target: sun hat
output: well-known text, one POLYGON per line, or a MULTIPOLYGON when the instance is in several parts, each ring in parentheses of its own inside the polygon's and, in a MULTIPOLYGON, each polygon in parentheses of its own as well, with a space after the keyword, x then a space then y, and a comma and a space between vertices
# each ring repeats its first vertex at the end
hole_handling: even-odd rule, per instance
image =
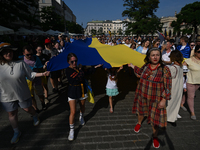
POLYGON ((0 52, 5 49, 17 50, 17 48, 14 48, 10 43, 6 43, 2 42, 0 44, 0 52))

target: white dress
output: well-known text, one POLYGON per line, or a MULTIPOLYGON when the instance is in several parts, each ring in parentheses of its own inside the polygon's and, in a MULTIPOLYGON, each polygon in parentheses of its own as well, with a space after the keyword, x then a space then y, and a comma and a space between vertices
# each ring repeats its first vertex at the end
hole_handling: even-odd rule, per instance
POLYGON ((179 111, 183 93, 183 70, 180 66, 176 65, 173 65, 169 67, 170 71, 171 71, 172 81, 171 96, 171 100, 167 101, 167 121, 170 122, 175 122, 177 119, 177 115, 179 111))

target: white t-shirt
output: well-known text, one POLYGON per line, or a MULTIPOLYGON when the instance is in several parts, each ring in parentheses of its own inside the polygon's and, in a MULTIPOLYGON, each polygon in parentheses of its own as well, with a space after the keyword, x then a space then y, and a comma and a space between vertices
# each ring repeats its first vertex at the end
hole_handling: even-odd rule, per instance
POLYGON ((171 53, 171 50, 168 54, 166 51, 166 53, 162 55, 163 62, 164 61, 170 61, 170 58, 169 57, 171 53))
POLYGON ((180 50, 182 50, 187 46, 182 46, 180 50))
POLYGON ((30 80, 34 79, 36 74, 37 73, 33 72, 32 71, 30 68, 24 61, 20 60, 21 61, 11 62, 9 66, 8 64, 0 65, 0 101, 3 102, 10 102, 18 100, 21 102, 31 98, 30 90, 29 90, 26 79, 27 78, 30 80))
MULTIPOLYGON (((118 88, 116 82, 116 81, 110 79, 111 75, 108 75, 108 79, 107 83, 106 88, 111 89, 117 89, 118 88)), ((114 78, 114 76, 111 77, 114 78)))
POLYGON ((131 44, 123 44, 130 48, 131 44))
POLYGON ((146 49, 143 48, 141 53, 144 54, 146 54, 148 49, 144 50, 146 49))

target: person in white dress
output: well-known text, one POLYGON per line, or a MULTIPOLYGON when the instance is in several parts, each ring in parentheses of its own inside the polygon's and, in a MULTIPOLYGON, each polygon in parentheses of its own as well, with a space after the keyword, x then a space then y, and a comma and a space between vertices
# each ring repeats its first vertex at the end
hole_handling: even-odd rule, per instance
POLYGON ((172 80, 172 90, 171 99, 172 100, 168 101, 167 108, 167 121, 170 122, 175 123, 175 122, 177 119, 178 113, 180 108, 180 104, 182 99, 183 91, 182 86, 183 88, 183 70, 182 66, 183 56, 181 52, 177 50, 173 51, 172 51, 169 57, 170 57, 170 61, 173 62, 173 65, 169 66, 169 68, 171 72, 172 80))

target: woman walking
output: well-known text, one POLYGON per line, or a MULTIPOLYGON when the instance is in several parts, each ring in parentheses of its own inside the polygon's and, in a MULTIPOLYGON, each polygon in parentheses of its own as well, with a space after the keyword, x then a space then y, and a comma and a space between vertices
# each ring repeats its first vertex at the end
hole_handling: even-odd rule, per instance
POLYGON ((178 113, 179 111, 182 98, 183 92, 183 88, 182 90, 183 84, 183 69, 182 67, 183 57, 182 53, 178 50, 174 50, 176 51, 172 51, 170 55, 170 60, 173 64, 173 65, 169 67, 171 74, 172 79, 171 100, 169 101, 167 101, 167 121, 173 123, 175 123, 176 119, 181 117, 178 113))
MULTIPOLYGON (((73 53, 69 53, 67 57, 67 60, 69 64, 69 66, 70 67, 66 68, 66 74, 68 81, 69 85, 68 90, 68 100, 70 108, 70 114, 69 118, 70 130, 68 138, 69 142, 70 141, 74 140, 74 121, 76 110, 76 100, 78 100, 80 107, 80 115, 79 120, 81 125, 85 125, 84 117, 85 107, 85 103, 87 96, 88 98, 87 92, 87 88, 85 82, 84 73, 82 69, 77 67, 77 63, 78 59, 76 55, 73 53)), ((101 67, 100 66, 102 65, 98 65, 93 68, 101 67)))
POLYGON ((33 125, 36 126, 40 123, 39 119, 36 113, 34 108, 32 106, 32 100, 30 92, 27 84, 26 77, 27 79, 32 80, 36 77, 46 76, 49 75, 49 72, 39 73, 32 72, 32 71, 28 65, 23 61, 17 59, 16 55, 13 54, 16 49, 12 47, 9 43, 1 43, 0 46, 0 103, 1 101, 3 107, 8 113, 9 120, 14 131, 14 134, 11 140, 11 144, 17 143, 21 134, 21 133, 18 127, 18 107, 22 107, 25 111, 33 116, 33 125))
MULTIPOLYGON (((190 58, 185 60, 186 61, 182 64, 186 66, 189 70, 187 74, 187 100, 188 104, 191 114, 191 118, 192 120, 196 120, 196 118, 194 110, 194 100, 195 92, 200 86, 200 55, 200 47, 198 44, 195 48, 194 54, 195 55, 190 58)), ((183 106, 183 103, 182 104, 183 106)))
POLYGON ((141 68, 137 67, 132 64, 128 64, 130 65, 128 66, 133 68, 136 75, 140 77, 140 80, 135 93, 135 97, 132 112, 137 114, 138 116, 138 122, 134 129, 134 130, 137 134, 140 130, 141 126, 141 124, 145 116, 147 117, 147 123, 152 125, 153 133, 153 145, 155 148, 159 148, 160 146, 157 136, 159 127, 166 127, 167 125, 166 104, 166 100, 170 100, 171 98, 171 74, 169 68, 163 65, 161 55, 161 51, 157 48, 153 48, 149 50, 148 50, 144 61, 145 61, 146 64, 141 68))

